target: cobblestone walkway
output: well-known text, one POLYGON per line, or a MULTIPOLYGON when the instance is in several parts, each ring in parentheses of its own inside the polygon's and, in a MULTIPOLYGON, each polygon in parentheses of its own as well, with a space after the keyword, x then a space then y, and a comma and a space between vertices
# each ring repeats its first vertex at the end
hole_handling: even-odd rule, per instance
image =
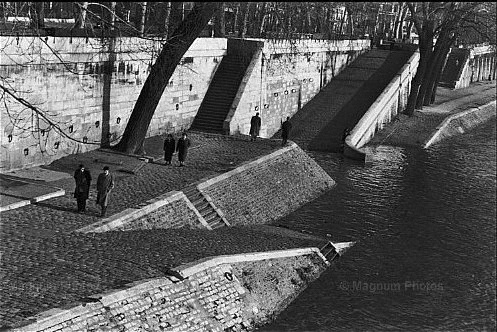
POLYGON ((66 195, 0 213, 0 328, 14 325, 39 312, 69 304, 87 296, 117 287, 127 282, 153 277, 164 276, 163 270, 209 256, 323 245, 315 240, 289 237, 284 235, 261 233, 254 227, 235 227, 213 232, 205 230, 162 230, 131 232, 113 232, 101 234, 83 235, 71 231, 98 221, 98 207, 94 204, 96 179, 104 165, 108 165, 117 178, 109 209, 109 215, 137 205, 161 194, 174 190, 180 190, 190 183, 228 171, 245 162, 270 153, 280 147, 280 141, 265 139, 252 142, 243 137, 227 137, 195 133, 191 133, 192 146, 185 167, 167 166, 162 161, 162 137, 147 138, 145 149, 148 155, 159 159, 151 163, 146 163, 135 157, 101 151, 93 151, 83 154, 67 156, 54 162, 46 168, 71 175, 81 162, 91 170, 93 179, 87 214, 77 214, 75 200, 72 196, 75 180, 67 178, 49 182, 49 185, 65 189, 66 195))

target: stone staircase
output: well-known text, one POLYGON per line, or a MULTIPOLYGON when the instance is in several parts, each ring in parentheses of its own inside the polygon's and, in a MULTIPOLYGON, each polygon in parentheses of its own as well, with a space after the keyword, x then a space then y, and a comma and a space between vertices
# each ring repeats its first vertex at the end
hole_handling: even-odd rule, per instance
POLYGON ((196 187, 196 185, 191 185, 183 189, 183 192, 186 196, 192 203, 213 230, 223 227, 229 226, 229 225, 225 218, 218 213, 213 206, 205 197, 196 187))
MULTIPOLYGON (((332 152, 341 152, 342 136, 346 128, 352 129, 358 122, 371 105, 391 81, 413 53, 412 51, 373 49, 359 57, 335 77, 312 99, 298 112, 290 120, 293 126, 290 135, 290 139, 299 145, 302 149, 332 152)), ((278 139, 281 135, 279 130, 273 137, 278 139)))
POLYGON ((228 54, 222 60, 214 76, 190 129, 198 131, 223 134, 223 125, 247 69, 249 61, 235 54, 228 54))

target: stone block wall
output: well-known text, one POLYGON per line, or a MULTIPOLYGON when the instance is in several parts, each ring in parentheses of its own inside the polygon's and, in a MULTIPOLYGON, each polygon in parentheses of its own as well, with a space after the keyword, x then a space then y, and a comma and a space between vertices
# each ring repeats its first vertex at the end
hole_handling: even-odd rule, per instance
POLYGON ((417 50, 410 58, 375 101, 368 109, 353 129, 345 141, 346 145, 344 151, 345 155, 353 159, 365 160, 367 154, 361 148, 371 140, 375 133, 397 116, 399 112, 405 109, 410 91, 411 83, 417 71, 419 63, 420 56, 417 50))
POLYGON ((497 68, 496 70, 497 60, 495 46, 488 45, 469 48, 453 48, 448 56, 448 58, 441 77, 441 85, 454 89, 458 89, 468 87, 471 83, 480 81, 493 80, 497 79, 497 68))
POLYGON ((242 83, 243 93, 236 102, 236 107, 228 117, 230 134, 248 134, 250 127, 250 118, 259 111, 262 121, 260 137, 270 137, 280 129, 281 123, 288 116, 292 116, 311 99, 334 77, 347 65, 369 49, 370 44, 368 40, 327 41, 319 40, 302 40, 290 41, 286 40, 272 41, 265 40, 262 51, 254 61, 242 83))
POLYGON ((266 322, 285 307, 304 289, 324 271, 329 264, 316 247, 290 250, 227 256, 221 256, 178 267, 177 272, 184 277, 183 281, 173 276, 139 281, 129 285, 125 288, 91 296, 95 302, 75 305, 67 309, 55 308, 35 316, 35 322, 12 330, 18 332, 22 331, 39 332, 58 331, 62 332, 77 331, 101 331, 108 330, 131 331, 249 331, 266 322), (269 293, 272 300, 266 299, 269 293))
MULTIPOLYGON (((0 36, 0 43, 3 47, 0 56, 0 76, 5 78, 1 84, 16 91, 18 95, 42 110, 40 114, 25 107, 11 97, 5 96, 6 105, 2 102, 0 107, 1 123, 0 129, 1 159, 0 170, 11 170, 46 164, 68 154, 85 152, 99 147, 103 131, 112 144, 118 142, 153 63, 160 49, 160 43, 134 38, 118 38, 115 43, 114 60, 111 74, 106 74, 105 67, 109 60, 109 43, 96 38, 80 38, 50 37, 45 38, 0 36), (67 136, 62 135, 62 130, 67 136)), ((178 132, 188 128, 192 122, 218 64, 226 52, 226 39, 212 38, 199 38, 191 46, 176 69, 160 101, 146 136, 152 136, 170 132, 178 132)))
POLYGON ((284 216, 317 197, 334 186, 335 182, 319 165, 294 143, 287 147, 283 148, 271 154, 239 167, 233 170, 199 184, 198 189, 209 196, 217 207, 223 212, 230 225, 253 224, 261 224, 270 222, 284 216))
POLYGON ((436 143, 449 137, 463 134, 467 131, 478 126, 479 125, 488 121, 493 118, 495 121, 496 113, 496 101, 494 100, 479 107, 469 109, 462 112, 451 115, 444 120, 424 143, 424 148, 427 148, 436 143))
POLYGON ((108 218, 102 219, 95 223, 84 227, 77 230, 78 232, 87 233, 114 231, 116 230, 123 231, 153 229, 162 229, 187 227, 192 228, 210 228, 204 219, 183 192, 172 191, 143 203, 143 206, 139 208, 129 208, 119 213, 108 218))

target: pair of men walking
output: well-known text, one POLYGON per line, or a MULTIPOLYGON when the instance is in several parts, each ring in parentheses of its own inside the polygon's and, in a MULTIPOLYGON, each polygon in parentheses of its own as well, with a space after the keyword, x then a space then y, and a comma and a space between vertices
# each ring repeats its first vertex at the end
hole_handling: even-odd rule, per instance
POLYGON ((168 134, 164 142, 164 148, 163 146, 164 154, 164 158, 166 165, 171 165, 172 156, 174 152, 178 152, 178 160, 180 164, 179 166, 184 166, 187 156, 189 147, 191 146, 191 143, 187 136, 187 132, 183 132, 181 137, 176 144, 175 140, 172 134, 168 134))
MULTIPOLYGON (((77 200, 78 212, 83 214, 86 210, 86 201, 89 197, 89 192, 92 178, 89 170, 85 169, 84 165, 80 164, 78 169, 74 172, 74 177, 76 184, 74 196, 77 200)), ((100 205, 101 209, 101 217, 105 216, 109 200, 110 191, 115 187, 114 176, 110 172, 108 166, 105 166, 102 173, 97 177, 97 195, 96 204, 100 205)))

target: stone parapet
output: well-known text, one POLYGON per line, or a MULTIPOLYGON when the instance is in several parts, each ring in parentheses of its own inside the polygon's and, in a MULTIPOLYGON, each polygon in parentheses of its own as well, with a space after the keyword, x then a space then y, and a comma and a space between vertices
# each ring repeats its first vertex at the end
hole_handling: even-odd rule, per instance
POLYGON ((390 122, 400 112, 406 107, 410 90, 412 80, 416 73, 420 56, 418 51, 416 51, 369 108, 353 129, 345 141, 345 145, 344 154, 350 158, 362 160, 366 160, 366 152, 359 149, 369 142, 377 131, 382 129, 384 125, 390 122))

